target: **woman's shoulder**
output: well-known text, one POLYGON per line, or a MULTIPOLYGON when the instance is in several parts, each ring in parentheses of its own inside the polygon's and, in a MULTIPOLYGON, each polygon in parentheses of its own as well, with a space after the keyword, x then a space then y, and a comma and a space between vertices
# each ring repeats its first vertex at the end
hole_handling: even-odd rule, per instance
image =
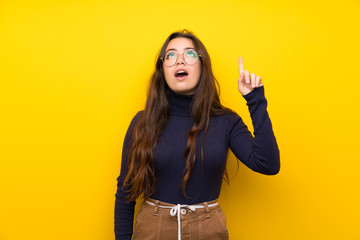
POLYGON ((224 122, 224 124, 228 124, 232 125, 232 124, 240 119, 242 119, 241 118, 238 113, 237 114, 234 110, 227 108, 225 108, 227 109, 223 112, 219 114, 213 115, 213 117, 219 120, 224 122))
POLYGON ((142 114, 144 111, 145 110, 141 110, 139 111, 133 116, 131 121, 129 125, 129 128, 133 128, 138 121, 142 115, 142 114))
POLYGON ((145 110, 140 110, 134 115, 133 120, 137 120, 136 121, 140 118, 144 111, 145 110))

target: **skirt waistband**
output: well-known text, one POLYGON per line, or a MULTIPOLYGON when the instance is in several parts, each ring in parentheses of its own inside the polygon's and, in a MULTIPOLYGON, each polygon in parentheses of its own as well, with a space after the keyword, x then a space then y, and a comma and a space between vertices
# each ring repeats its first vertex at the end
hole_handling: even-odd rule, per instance
MULTIPOLYGON (((149 197, 146 201, 154 203, 155 205, 168 206, 170 207, 177 206, 177 204, 173 204, 165 202, 150 198, 149 197)), ((218 199, 215 199, 210 201, 194 204, 191 205, 187 204, 182 204, 180 205, 196 206, 201 205, 205 206, 206 204, 208 205, 213 204, 218 202, 218 199)))
POLYGON ((200 210, 201 212, 205 212, 207 215, 207 217, 210 217, 209 212, 219 207, 219 205, 217 201, 217 199, 210 201, 192 205, 182 204, 178 204, 176 205, 149 198, 143 202, 154 207, 154 209, 153 214, 156 215, 160 209, 164 212, 168 212, 173 217, 177 217, 178 227, 178 240, 181 240, 181 219, 180 215, 185 215, 189 212, 195 212, 200 210))

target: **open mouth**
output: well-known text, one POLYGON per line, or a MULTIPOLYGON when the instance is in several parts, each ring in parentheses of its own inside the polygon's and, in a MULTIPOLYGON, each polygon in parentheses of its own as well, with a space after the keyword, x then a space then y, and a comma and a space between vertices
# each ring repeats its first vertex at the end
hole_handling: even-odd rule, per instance
POLYGON ((176 72, 175 77, 184 77, 188 75, 189 74, 185 71, 183 70, 179 70, 181 71, 176 72))

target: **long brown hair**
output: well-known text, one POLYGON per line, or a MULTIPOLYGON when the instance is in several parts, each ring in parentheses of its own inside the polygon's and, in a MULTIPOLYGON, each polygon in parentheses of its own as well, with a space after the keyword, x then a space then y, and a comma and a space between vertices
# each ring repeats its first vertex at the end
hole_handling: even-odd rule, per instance
MULTIPOLYGON (((159 138, 167 123, 169 112, 169 105, 166 90, 167 84, 165 79, 162 60, 160 59, 165 53, 166 48, 172 39, 181 37, 191 39, 201 58, 201 72, 200 77, 192 103, 192 114, 194 118, 194 124, 188 134, 188 138, 184 154, 186 166, 184 170, 182 186, 183 194, 187 197, 185 190, 186 184, 190 177, 197 156, 196 147, 196 141, 201 130, 205 128, 201 146, 201 158, 203 164, 203 145, 205 136, 208 128, 210 115, 219 115, 227 113, 233 113, 233 111, 221 105, 219 97, 219 85, 213 74, 209 55, 203 43, 190 31, 184 30, 171 33, 163 45, 157 57, 155 70, 150 79, 150 83, 145 108, 134 127, 132 138, 133 138, 133 143, 130 149, 128 159, 128 171, 123 186, 129 189, 128 201, 134 200, 142 194, 145 199, 154 193, 156 186, 156 181, 153 151, 158 142, 159 138)), ((226 182, 228 182, 228 175, 226 170, 224 176, 226 182)))

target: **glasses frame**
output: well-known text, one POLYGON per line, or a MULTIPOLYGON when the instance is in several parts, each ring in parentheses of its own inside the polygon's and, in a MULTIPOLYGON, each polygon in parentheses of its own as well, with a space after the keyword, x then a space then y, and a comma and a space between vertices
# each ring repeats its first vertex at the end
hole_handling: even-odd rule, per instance
MULTIPOLYGON (((195 49, 192 48, 190 49, 185 50, 182 54, 182 57, 185 63, 189 65, 193 65, 197 63, 201 56, 195 49), (193 64, 191 64, 187 63, 184 56, 188 51, 192 51, 196 52, 196 53, 198 56, 197 61, 193 64)), ((174 63, 175 64, 169 65, 171 66, 167 65, 165 66, 171 67, 175 65, 178 60, 178 58, 179 54, 175 51, 174 51, 176 54, 176 59, 174 63)), ((163 64, 165 60, 164 58, 166 54, 169 51, 165 52, 163 56, 159 58, 162 60, 163 64)), ((171 51, 173 51, 172 49, 171 51)))

